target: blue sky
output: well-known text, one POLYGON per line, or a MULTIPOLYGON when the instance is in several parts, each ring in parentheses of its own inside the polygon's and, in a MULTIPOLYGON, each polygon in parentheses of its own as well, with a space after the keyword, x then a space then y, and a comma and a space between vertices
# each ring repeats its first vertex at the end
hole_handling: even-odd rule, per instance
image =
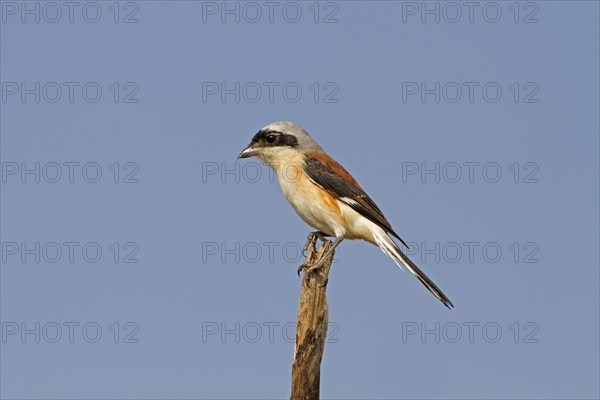
POLYGON ((0 33, 1 283, 0 397, 5 398, 181 398, 286 398, 289 394, 294 331, 300 282, 295 273, 309 228, 293 213, 268 169, 257 161, 234 158, 258 129, 276 120, 296 120, 361 183, 410 247, 412 257, 455 303, 455 310, 449 311, 372 244, 346 241, 339 247, 328 285, 331 326, 322 364, 322 398, 599 398, 599 80, 599 7, 597 1, 461 2, 342 1, 338 2, 226 2, 167 1, 44 3, 2 1, 0 33))

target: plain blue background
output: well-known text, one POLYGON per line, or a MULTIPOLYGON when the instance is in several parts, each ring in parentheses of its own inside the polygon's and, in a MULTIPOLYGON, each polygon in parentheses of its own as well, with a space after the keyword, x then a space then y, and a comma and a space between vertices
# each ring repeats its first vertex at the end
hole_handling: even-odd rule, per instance
POLYGON ((86 3, 78 3, 72 24, 65 13, 55 24, 29 16, 24 23, 2 1, 1 50, 1 157, 4 173, 14 165, 51 169, 54 162, 99 163, 103 174, 98 183, 88 183, 77 168, 72 184, 65 175, 55 184, 30 176, 6 175, 1 189, 1 317, 4 336, 1 346, 1 398, 286 398, 289 393, 293 339, 300 280, 296 277, 297 251, 310 230, 288 205, 267 168, 250 159, 236 164, 236 156, 260 127, 277 120, 295 120, 358 179, 404 239, 435 250, 433 256, 417 252, 413 257, 455 303, 456 308, 449 312, 408 273, 402 273, 381 251, 365 242, 345 242, 337 253, 328 288, 332 332, 323 357, 322 398, 599 398, 599 172, 599 7, 596 1, 545 1, 518 4, 518 22, 514 22, 514 2, 497 2, 503 14, 497 23, 488 22, 480 13, 486 3, 478 3, 472 23, 465 14, 455 23, 429 16, 403 14, 411 5, 390 1, 320 3, 319 23, 314 23, 314 2, 299 2, 302 13, 299 23, 286 22, 279 2, 272 24, 265 13, 256 23, 204 14, 201 1, 141 1, 120 6, 116 24, 113 2, 97 2, 103 13, 98 23, 87 22, 80 13, 86 3), (480 83, 473 100, 450 101, 452 91, 435 103, 434 95, 403 97, 403 82, 480 83), (279 82, 272 103, 265 95, 252 104, 253 91, 240 98, 203 95, 203 82, 249 83, 279 82), (51 243, 80 242, 72 264, 65 253, 56 263, 12 254, 10 242, 31 247, 51 243), (12 84, 79 82, 72 104, 66 94, 53 104, 52 84, 37 104, 33 96, 8 95, 12 84), (451 167, 471 162, 499 164, 503 176, 494 184, 477 169, 472 183, 464 176, 452 184, 451 167), (474 259, 441 253, 465 242, 477 242, 474 259), (81 245, 93 241, 104 251, 97 263, 82 258, 81 245), (495 103, 482 98, 481 87, 490 81, 502 87, 502 97, 495 103), (81 86, 96 81, 103 95, 95 104, 82 98, 81 86), (411 166, 434 168, 437 162, 447 175, 402 175, 411 166), (289 81, 303 89, 297 103, 283 97, 280 89, 289 81), (94 344, 80 331, 88 322, 101 327, 102 335, 94 344), (6 333, 14 327, 34 329, 39 322, 39 337, 6 333), (123 183, 127 162, 135 163, 137 183, 123 183), (129 241, 137 248, 136 263, 123 263, 129 241), (502 250, 500 259, 481 253, 485 244, 502 250), (68 340, 67 322, 79 323, 72 343, 68 340), (62 327, 62 337, 52 344, 54 323, 62 327), (521 91, 516 103, 510 86, 517 81, 521 91), (121 171, 117 184, 110 166, 117 162, 121 171), (134 104, 122 101, 135 87, 134 104), (114 81, 121 87, 117 103, 114 99, 114 81), (112 243, 122 247, 115 263, 112 243), (134 326, 136 343, 125 343, 134 326), (321 91, 315 103, 313 85, 316 81, 321 91), (523 99, 535 87, 534 103, 523 99), (113 323, 118 322, 120 334, 115 343, 113 323), (130 12, 138 23, 122 23, 130 12), (519 163, 517 183, 511 165, 519 163), (336 22, 322 22, 331 12, 336 22), (523 23, 530 13, 537 22, 523 23), (470 339, 468 323, 476 328, 470 339), (421 336, 422 328, 435 332, 421 336))

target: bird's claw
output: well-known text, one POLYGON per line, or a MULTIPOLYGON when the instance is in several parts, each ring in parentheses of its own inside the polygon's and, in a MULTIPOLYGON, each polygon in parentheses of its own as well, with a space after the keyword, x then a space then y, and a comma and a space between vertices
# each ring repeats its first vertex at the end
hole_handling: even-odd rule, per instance
MULTIPOLYGON (((303 249, 302 254, 307 258, 307 253, 311 246, 316 250, 316 243, 319 238, 324 244, 330 241, 326 238, 326 234, 320 231, 316 231, 310 233, 307 238, 307 241, 303 249)), ((300 277, 300 272, 304 271, 305 275, 312 272, 318 273, 318 271, 325 261, 325 258, 323 258, 314 264, 305 263, 299 266, 297 270, 298 277, 300 277)), ((328 277, 322 277, 323 283, 318 285, 320 287, 325 287, 328 282, 328 277)))
POLYGON ((309 249, 311 245, 315 247, 316 247, 316 243, 317 239, 319 239, 324 243, 328 241, 327 237, 326 236, 323 232, 319 231, 314 231, 316 232, 310 232, 308 236, 307 237, 307 241, 303 248, 302 253, 302 254, 305 258, 309 249))
POLYGON ((312 243, 310 240, 304 245, 302 252, 303 257, 307 258, 307 253, 312 243))
POLYGON ((302 270, 308 266, 305 264, 303 264, 298 267, 297 272, 298 277, 300 277, 301 270, 302 271, 304 271, 302 270))
POLYGON ((298 276, 300 276, 300 271, 301 273, 304 269, 305 274, 308 273, 315 272, 324 264, 321 262, 317 262, 317 263, 313 265, 307 264, 309 263, 304 263, 298 267, 297 272, 298 276))
MULTIPOLYGON (((313 272, 320 276, 322 278, 319 273, 319 269, 322 264, 320 266, 319 263, 318 263, 314 265, 309 265, 305 263, 301 265, 300 265, 297 270, 298 277, 300 277, 300 271, 304 271, 305 275, 313 272)), ((326 278, 323 278, 323 283, 318 285, 321 288, 326 286, 328 282, 328 277, 324 277, 326 278)), ((308 285, 308 280, 307 283, 308 285)))

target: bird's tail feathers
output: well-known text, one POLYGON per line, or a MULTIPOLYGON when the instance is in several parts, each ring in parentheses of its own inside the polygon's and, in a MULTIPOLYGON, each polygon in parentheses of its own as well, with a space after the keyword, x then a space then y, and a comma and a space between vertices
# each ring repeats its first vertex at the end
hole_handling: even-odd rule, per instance
POLYGON ((450 299, 437 287, 433 281, 429 278, 405 255, 391 238, 382 230, 379 232, 374 232, 373 235, 375 242, 382 251, 393 259, 400 269, 403 270, 403 265, 415 276, 419 279, 422 284, 437 298, 447 307, 450 309, 454 306, 450 299))

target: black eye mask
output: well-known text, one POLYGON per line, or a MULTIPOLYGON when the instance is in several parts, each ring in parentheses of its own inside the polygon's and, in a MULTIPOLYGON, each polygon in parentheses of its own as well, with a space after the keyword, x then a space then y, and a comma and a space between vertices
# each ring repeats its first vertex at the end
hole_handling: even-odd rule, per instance
POLYGON ((270 131, 261 130, 256 134, 252 140, 253 143, 259 143, 263 146, 287 146, 294 147, 298 145, 298 139, 293 135, 289 134, 285 134, 281 132, 269 130, 270 131), (268 142, 266 138, 270 136, 275 136, 275 140, 272 142, 268 142))

